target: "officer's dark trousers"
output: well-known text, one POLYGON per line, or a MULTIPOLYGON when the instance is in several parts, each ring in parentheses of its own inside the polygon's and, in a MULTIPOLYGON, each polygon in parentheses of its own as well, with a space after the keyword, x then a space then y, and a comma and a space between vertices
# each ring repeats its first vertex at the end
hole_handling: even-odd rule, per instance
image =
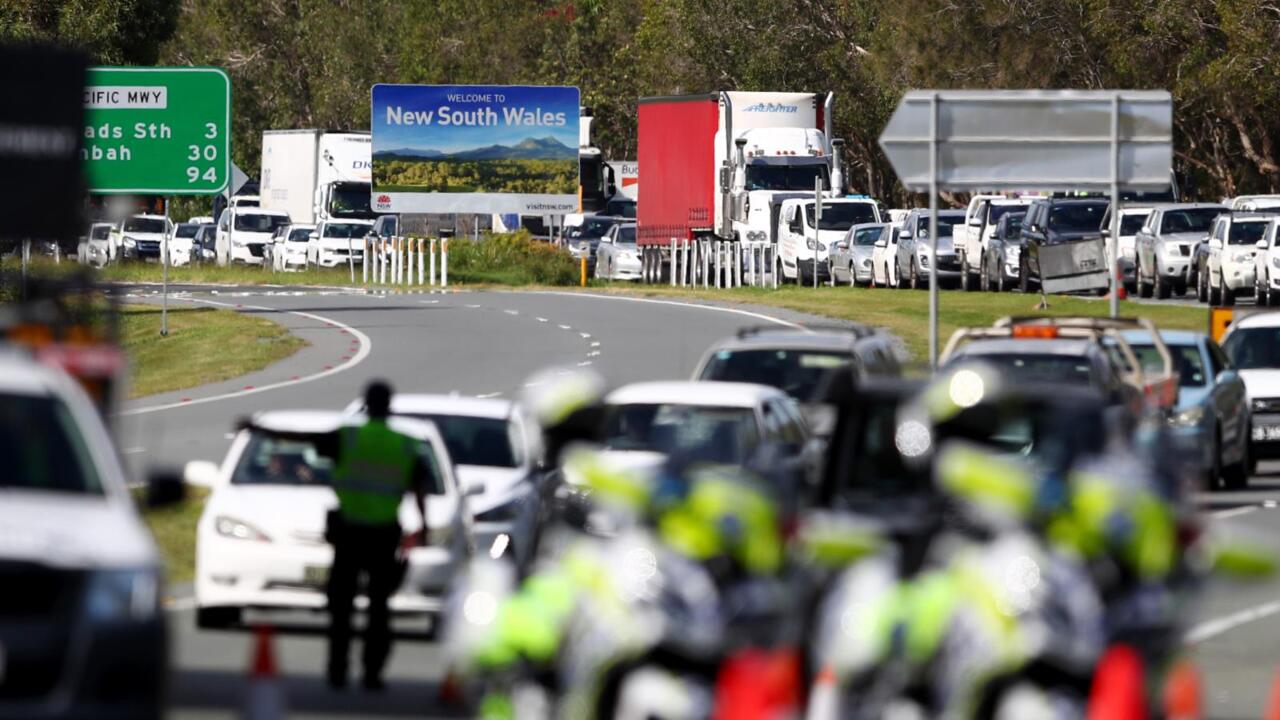
POLYGON ((334 558, 330 573, 327 591, 330 617, 329 638, 329 678, 346 678, 351 636, 353 601, 358 589, 360 576, 364 576, 368 607, 363 649, 363 665, 366 678, 380 678, 389 654, 391 641, 388 600, 400 578, 395 557, 402 530, 396 525, 373 526, 348 523, 340 523, 334 534, 334 558))

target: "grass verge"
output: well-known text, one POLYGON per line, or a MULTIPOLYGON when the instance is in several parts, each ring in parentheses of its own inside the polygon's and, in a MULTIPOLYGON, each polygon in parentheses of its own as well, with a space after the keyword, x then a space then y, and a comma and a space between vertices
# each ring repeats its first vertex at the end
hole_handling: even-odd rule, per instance
POLYGON ((138 397, 230 379, 259 369, 293 354, 307 343, 283 327, 269 320, 226 310, 202 307, 171 307, 168 312, 168 337, 159 335, 161 308, 149 305, 124 305, 121 318, 121 339, 132 365, 130 397, 138 397))
MULTIPOLYGON (((902 338, 913 360, 924 360, 928 350, 928 293, 922 291, 836 287, 803 288, 785 285, 777 289, 745 288, 710 290, 684 288, 631 286, 613 283, 590 288, 594 291, 646 297, 668 297, 762 305, 882 327, 902 338)), ((1017 293, 968 293, 944 289, 939 292, 939 341, 942 346, 957 328, 968 326, 989 326, 998 318, 1011 315, 1078 315, 1104 317, 1109 313, 1109 301, 1065 296, 1050 296, 1048 310, 1035 310, 1040 296, 1017 293)), ((1146 304, 1121 301, 1120 315, 1150 318, 1159 328, 1205 331, 1207 327, 1207 311, 1204 307, 1146 304)))
MULTIPOLYGON (((166 569, 169 582, 189 582, 194 576, 196 526, 209 492, 206 488, 188 486, 187 496, 181 503, 163 508, 147 508, 143 505, 142 516, 154 537, 166 569)), ((136 500, 142 505, 145 488, 134 491, 136 500)))

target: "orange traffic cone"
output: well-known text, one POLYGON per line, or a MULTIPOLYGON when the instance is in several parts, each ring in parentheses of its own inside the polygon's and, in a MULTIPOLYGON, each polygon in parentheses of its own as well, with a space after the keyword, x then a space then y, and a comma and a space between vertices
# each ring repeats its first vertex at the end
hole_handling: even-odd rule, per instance
POLYGON ((262 624, 255 627, 255 646, 243 715, 244 720, 278 720, 286 716, 286 705, 283 690, 279 685, 277 665, 274 652, 272 627, 262 624))
POLYGON ((1267 707, 1264 716, 1264 720, 1280 720, 1280 670, 1278 670, 1272 685, 1267 707))
POLYGON ((1133 648, 1119 644, 1107 650, 1096 669, 1088 705, 1087 720, 1129 720, 1148 717, 1144 687, 1144 675, 1141 657, 1133 648))
POLYGON ((814 679, 806 712, 805 720, 833 720, 839 717, 839 694, 836 675, 830 666, 824 666, 814 679))
POLYGON ((1195 665, 1186 659, 1178 662, 1167 676, 1163 696, 1166 720, 1200 720, 1203 715, 1202 691, 1201 678, 1195 665))

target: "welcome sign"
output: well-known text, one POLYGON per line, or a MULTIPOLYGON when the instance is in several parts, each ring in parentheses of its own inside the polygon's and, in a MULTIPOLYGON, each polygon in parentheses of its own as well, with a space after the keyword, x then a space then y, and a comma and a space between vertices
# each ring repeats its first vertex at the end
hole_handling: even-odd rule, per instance
POLYGON ((578 152, 580 92, 576 87, 422 85, 376 84, 371 91, 372 114, 373 208, 384 213, 510 213, 551 215, 578 211, 579 167, 578 152))

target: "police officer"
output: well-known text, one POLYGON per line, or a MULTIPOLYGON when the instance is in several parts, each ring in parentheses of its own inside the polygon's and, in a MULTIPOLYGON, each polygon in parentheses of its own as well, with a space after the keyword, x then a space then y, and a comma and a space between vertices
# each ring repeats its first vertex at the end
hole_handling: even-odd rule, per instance
POLYGON ((397 556, 403 534, 397 516, 405 492, 413 491, 422 520, 422 534, 416 539, 425 545, 427 530, 425 496, 432 484, 436 469, 419 451, 420 441, 390 430, 387 421, 390 409, 391 389, 385 382, 375 381, 367 386, 365 395, 366 423, 323 434, 287 433, 245 424, 255 431, 272 436, 314 442, 318 454, 334 459, 333 485, 338 499, 338 510, 329 514, 326 537, 335 549, 327 587, 328 608, 330 613, 328 679, 330 686, 339 690, 347 685, 352 610, 360 576, 364 574, 368 608, 363 651, 364 687, 369 690, 383 690, 382 672, 390 652, 391 642, 388 601, 403 576, 397 556))

